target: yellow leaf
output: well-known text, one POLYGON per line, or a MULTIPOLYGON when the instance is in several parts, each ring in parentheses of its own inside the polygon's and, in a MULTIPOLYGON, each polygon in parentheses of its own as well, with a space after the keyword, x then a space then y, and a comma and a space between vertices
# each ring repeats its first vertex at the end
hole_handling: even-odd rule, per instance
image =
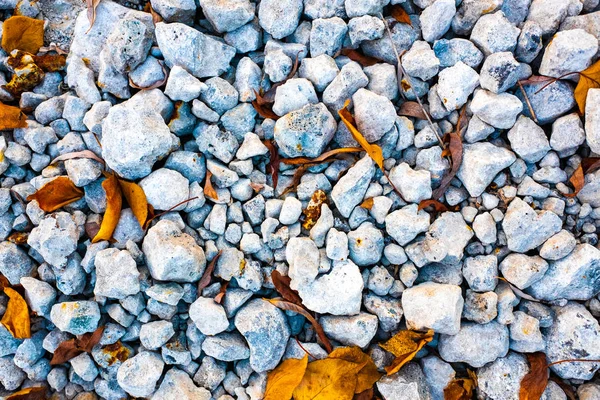
POLYGON ((585 109, 588 90, 594 88, 600 88, 600 61, 598 61, 583 71, 579 73, 580 78, 577 86, 574 92, 574 96, 579 108, 580 114, 585 114, 585 109))
POLYGON ((353 398, 357 384, 357 374, 366 364, 366 362, 359 364, 341 359, 328 358, 311 362, 308 366, 301 382, 296 388, 293 393, 294 400, 350 400, 353 398))
POLYGON ((29 310, 27 304, 21 295, 13 289, 5 286, 4 292, 9 298, 6 310, 0 322, 11 333, 14 338, 21 339, 31 338, 29 310))
POLYGON ((354 118, 351 114, 347 108, 350 101, 346 100, 344 106, 338 113, 341 119, 349 130, 353 137, 375 162, 383 172, 384 169, 383 164, 384 160, 382 150, 378 145, 374 144, 370 144, 358 130, 355 126, 354 118))
POLYGON ((122 206, 122 195, 118 179, 115 174, 111 174, 102 182, 102 186, 106 194, 107 202, 107 207, 99 231, 93 239, 92 243, 104 240, 110 240, 119 220, 122 206))
POLYGON ((391 375, 399 371, 401 367, 413 359, 415 356, 427 343, 432 341, 434 333, 431 329, 425 333, 407 330, 402 330, 386 342, 379 345, 380 347, 391 353, 396 357, 392 364, 385 368, 388 375, 391 375))
POLYGON ((333 351, 329 356, 329 358, 341 359, 359 364, 366 363, 364 367, 357 373, 357 384, 355 389, 355 393, 360 393, 369 389, 381 378, 382 374, 378 371, 377 367, 370 356, 366 354, 358 347, 353 346, 351 347, 339 347, 333 350, 333 351))
POLYGON ((22 16, 13 16, 6 20, 3 26, 2 47, 8 54, 15 49, 22 50, 34 54, 38 52, 39 48, 43 45, 44 29, 44 21, 22 16))
POLYGON ((276 368, 272 371, 268 373, 267 382, 264 400, 287 400, 291 399, 293 391, 301 382, 308 364, 308 355, 307 354, 301 359, 288 359, 284 361, 276 368))
POLYGON ((211 172, 207 170, 206 175, 206 181, 204 189, 204 194, 205 196, 214 200, 218 200, 218 195, 212 184, 211 180, 212 174, 211 172))
POLYGON ((72 181, 66 176, 59 176, 43 186, 35 193, 27 197, 27 201, 37 200, 41 209, 47 212, 51 212, 56 210, 83 197, 84 193, 80 188, 76 187, 72 181))
POLYGON ((471 400, 473 396, 473 391, 475 387, 475 383, 472 379, 468 378, 462 378, 458 379, 454 379, 448 384, 444 390, 444 400, 471 400))
POLYGON ((147 199, 143 190, 140 186, 135 183, 120 179, 119 182, 122 193, 131 208, 133 213, 142 227, 143 227, 148 217, 148 206, 147 199))
POLYGON ((371 210, 374 204, 374 199, 375 198, 371 197, 363 201, 360 205, 360 207, 370 210, 371 210))
POLYGON ((8 400, 44 400, 46 397, 46 387, 42 386, 33 386, 21 390, 10 395, 5 399, 8 400))
POLYGON ((27 127, 26 117, 21 110, 17 107, 6 105, 0 102, 0 130, 3 130, 27 127))

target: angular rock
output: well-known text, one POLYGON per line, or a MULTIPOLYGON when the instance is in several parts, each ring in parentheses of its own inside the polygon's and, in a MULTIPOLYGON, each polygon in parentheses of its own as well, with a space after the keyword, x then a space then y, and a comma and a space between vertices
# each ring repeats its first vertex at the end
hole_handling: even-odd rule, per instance
POLYGON ((463 148, 463 159, 457 175, 471 196, 476 197, 482 194, 498 173, 512 164, 516 159, 515 155, 510 151, 486 142, 484 143, 465 144, 463 148))
POLYGON ((375 165, 371 157, 366 155, 354 165, 348 171, 335 185, 331 193, 331 198, 339 211, 345 218, 349 217, 355 207, 362 202, 365 194, 372 178, 375 172, 375 165))
POLYGON ((343 344, 349 346, 357 346, 363 348, 368 345, 375 335, 378 325, 378 318, 372 314, 366 313, 361 313, 354 316, 322 316, 319 321, 328 337, 338 341, 343 344))
POLYGON ((155 392, 156 385, 162 374, 164 363, 159 355, 153 352, 145 351, 134 356, 128 359, 121 364, 116 375, 117 380, 122 389, 132 396, 137 397, 148 397, 155 392))
POLYGON ((461 290, 459 286, 451 285, 444 285, 430 282, 417 285, 407 289, 403 292, 402 299, 402 305, 408 329, 421 330, 433 329, 436 332, 444 334, 453 335, 459 332, 460 328, 460 321, 464 303, 461 290))

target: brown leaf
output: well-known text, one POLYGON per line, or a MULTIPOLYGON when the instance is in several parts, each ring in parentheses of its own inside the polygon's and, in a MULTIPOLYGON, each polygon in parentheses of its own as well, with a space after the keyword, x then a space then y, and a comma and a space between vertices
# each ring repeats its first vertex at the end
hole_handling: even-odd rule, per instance
POLYGON ((350 400, 353 398, 357 384, 357 373, 364 367, 365 363, 359 364, 341 359, 337 358, 327 358, 309 363, 304 376, 301 382, 296 388, 293 393, 294 400, 350 400))
POLYGON ((214 297, 214 301, 218 304, 221 304, 223 300, 225 295, 226 295, 226 291, 229 284, 229 281, 227 281, 223 283, 222 282, 219 293, 214 297))
POLYGON ((449 139, 449 146, 448 148, 451 156, 452 164, 450 172, 443 177, 439 187, 434 190, 432 196, 433 199, 437 199, 441 198, 459 170, 463 156, 463 145, 461 135, 462 130, 466 125, 466 106, 461 110, 455 130, 448 135, 449 139))
POLYGON ((556 78, 545 76, 540 76, 532 75, 527 79, 519 81, 522 85, 532 84, 549 82, 554 80, 555 82, 556 78))
POLYGON ((400 23, 404 23, 412 26, 412 22, 409 15, 408 14, 400 4, 396 4, 391 7, 391 15, 396 21, 400 23))
POLYGON ((61 342, 53 354, 50 364, 55 365, 63 363, 75 357, 84 352, 91 353, 94 346, 99 343, 104 330, 104 326, 99 326, 94 332, 86 333, 80 337, 71 339, 61 342))
POLYGON ((164 20, 160 14, 154 10, 150 2, 148 2, 144 7, 144 11, 150 13, 152 16, 153 23, 156 25, 158 22, 162 22, 164 20))
POLYGON ((213 258, 205 270, 203 275, 198 283, 197 292, 200 294, 204 288, 206 288, 210 283, 212 278, 212 274, 218 260, 222 253, 221 249, 213 258))
POLYGON ((10 284, 8 280, 4 275, 0 274, 0 291, 3 291, 5 288, 10 286, 10 284))
POLYGON ((2 44, 2 48, 9 54, 16 49, 28 52, 33 54, 37 53, 40 48, 43 44, 44 32, 44 21, 23 16, 13 16, 4 21, 3 27, 2 44))
POLYGON ((100 229, 100 225, 96 222, 85 222, 84 227, 86 234, 89 238, 92 238, 96 236, 100 229))
POLYGON ((357 373, 357 384, 355 390, 356 394, 369 390, 382 376, 371 357, 363 352, 359 347, 352 346, 350 347, 339 347, 332 351, 328 358, 334 358, 341 359, 359 364, 365 364, 363 368, 357 373))
POLYGON ((6 310, 0 322, 12 335, 15 339, 25 339, 31 337, 30 323, 29 310, 27 304, 21 295, 13 289, 9 287, 5 287, 4 292, 9 298, 6 310))
POLYGON ((82 151, 72 152, 60 155, 52 160, 50 164, 53 164, 57 162, 72 159, 81 158, 85 158, 92 159, 99 162, 104 165, 104 160, 96 155, 95 153, 89 150, 84 150, 82 151))
POLYGON ((25 232, 15 232, 9 236, 6 240, 15 244, 19 245, 26 244, 28 239, 29 233, 25 232))
MULTIPOLYGON (((269 104, 259 104, 259 100, 254 100, 253 102, 252 100, 252 105, 257 112, 260 116, 266 119, 271 119, 275 120, 279 119, 279 116, 273 112, 269 104)), ((255 91, 255 93, 257 97, 257 99, 259 98, 259 94, 255 91)))
POLYGON ((382 61, 379 59, 365 55, 361 52, 357 50, 346 48, 341 50, 341 54, 347 57, 353 61, 356 61, 364 67, 371 66, 382 61))
POLYGON ((574 96, 579 108, 580 113, 582 116, 585 112, 586 102, 588 90, 594 88, 600 88, 600 61, 597 61, 589 67, 583 71, 579 73, 580 78, 576 88, 574 92, 574 96))
POLYGON ((10 395, 9 395, 4 399, 8 400, 43 400, 47 398, 46 395, 47 389, 43 386, 31 386, 33 387, 28 387, 20 390, 10 395))
MULTIPOLYGON (((142 87, 135 84, 131 79, 131 77, 128 77, 129 85, 134 88, 136 89, 145 90, 149 90, 163 86, 167 81, 168 79, 168 73, 165 67, 164 62, 158 61, 161 66, 163 74, 163 78, 155 83, 147 87, 142 87)), ((148 5, 151 3, 147 3, 148 5)))
POLYGON ((66 176, 59 176, 41 187, 37 192, 27 197, 27 201, 37 200, 41 209, 47 212, 51 212, 80 199, 84 196, 84 191, 75 186, 73 182, 66 176))
POLYGON ((297 168, 292 177, 292 180, 288 187, 283 191, 282 195, 284 195, 292 191, 295 191, 302 177, 306 171, 313 164, 305 164, 307 165, 302 165, 297 168))
POLYGON ((54 72, 58 71, 63 70, 66 65, 66 56, 59 54, 54 55, 52 54, 46 54, 39 56, 33 56, 34 63, 37 65, 43 70, 47 72, 54 72))
POLYGON ((365 199, 359 206, 368 210, 371 210, 374 204, 374 200, 373 197, 372 197, 365 199))
POLYGON ((347 108, 350 101, 346 100, 343 108, 338 111, 339 116, 346 126, 354 138, 374 161, 379 167, 384 172, 383 161, 384 161, 383 156, 382 149, 378 145, 374 144, 370 144, 358 130, 355 126, 354 118, 347 108))
POLYGON ((318 336, 325 347, 325 348, 329 354, 332 350, 332 346, 323 329, 316 319, 302 306, 280 299, 276 298, 274 299, 265 299, 277 307, 283 310, 293 311, 302 315, 312 324, 318 336))
POLYGON ((413 117, 419 119, 426 120, 427 116, 423 110, 423 108, 417 102, 413 101, 407 101, 401 104, 398 115, 405 116, 413 117))
POLYGON ((594 157, 588 157, 590 158, 585 158, 582 160, 581 165, 582 165, 584 170, 584 174, 592 173, 600 168, 600 158, 594 157))
POLYGON ((144 227, 148 218, 148 204, 146 196, 142 188, 136 183, 127 181, 123 179, 118 179, 119 185, 122 193, 139 223, 141 227, 144 227))
POLYGON ((467 378, 461 378, 457 379, 454 379, 448 384, 444 390, 444 400, 471 400, 473 396, 473 392, 475 387, 475 383, 473 379, 467 378))
POLYGON ((6 130, 11 129, 22 128, 27 127, 26 117, 21 110, 17 107, 6 105, 0 102, 0 130, 6 130))
POLYGON ((537 352, 535 353, 528 353, 527 358, 530 365, 529 372, 525 375, 521 381, 519 396, 519 400, 539 400, 547 385, 548 381, 549 373, 545 354, 541 352, 537 352))
POLYGON ((283 299, 290 302, 304 307, 302 304, 302 300, 299 295, 297 291, 291 289, 290 284, 290 278, 286 276, 281 275, 278 271, 274 269, 271 274, 272 281, 274 285, 277 292, 281 295, 283 299))
POLYGON ((308 364, 308 356, 306 353, 302 359, 298 359, 290 358, 285 360, 278 366, 267 374, 267 382, 265 391, 264 400, 284 400, 291 399, 293 393, 297 386, 301 383, 308 364))
POLYGON ((50 43, 49 46, 45 47, 41 47, 38 52, 38 54, 41 54, 51 52, 55 52, 60 55, 68 55, 68 52, 67 52, 59 47, 58 47, 56 43, 50 43))
POLYGON ((111 174, 102 182, 102 186, 106 194, 107 204, 106 210, 104 214, 98 234, 92 239, 92 243, 104 240, 110 240, 119 220, 122 207, 122 194, 118 179, 115 174, 111 174))
POLYGON ((399 371, 401 367, 413 359, 415 356, 425 345, 433 340, 434 332, 430 330, 424 333, 408 330, 401 330, 385 343, 379 344, 383 349, 391 353, 396 357, 390 366, 385 367, 387 374, 391 375, 399 371))
POLYGON ((216 191, 213 187, 211 180, 212 174, 208 169, 206 172, 206 180, 204 188, 204 194, 205 196, 214 200, 218 200, 218 195, 216 191))
POLYGON ((98 6, 101 0, 86 0, 87 14, 90 26, 86 32, 86 34, 91 30, 95 22, 96 16, 96 9, 98 6))
POLYGON ((276 144, 270 140, 266 140, 262 142, 269 150, 270 159, 267 167, 267 171, 271 176, 273 184, 273 188, 276 189, 278 182, 278 177, 280 165, 280 159, 278 150, 276 144))
POLYGON ((580 190, 584 187, 585 183, 584 175, 581 163, 570 178, 569 181, 572 185, 574 189, 573 193, 564 194, 565 197, 571 198, 576 197, 580 190))
POLYGON ((423 200, 419 203, 418 208, 419 211, 428 207, 433 206, 434 210, 437 212, 444 212, 449 210, 447 206, 439 201, 434 199, 430 199, 426 200, 423 200))
POLYGON ((353 147, 348 148, 339 148, 328 151, 313 159, 302 157, 282 159, 280 161, 288 165, 320 164, 327 161, 333 156, 344 153, 354 153, 363 151, 363 148, 353 147))
POLYGON ((327 202, 327 195, 323 190, 319 189, 313 193, 309 202, 306 208, 302 212, 305 217, 305 219, 302 225, 306 230, 310 230, 317 222, 321 214, 322 204, 327 202))

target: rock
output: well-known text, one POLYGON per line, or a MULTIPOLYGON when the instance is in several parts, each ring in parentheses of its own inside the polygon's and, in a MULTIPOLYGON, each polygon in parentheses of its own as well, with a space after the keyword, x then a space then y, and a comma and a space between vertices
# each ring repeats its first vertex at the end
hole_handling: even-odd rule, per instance
POLYGON ((64 302, 55 304, 51 309, 50 318, 53 324, 62 331, 68 332, 74 335, 80 335, 85 333, 92 332, 97 329, 100 318, 100 310, 96 301, 75 301, 71 302, 64 302))
POLYGON ((481 395, 491 399, 503 399, 518 398, 522 379, 530 370, 526 357, 517 353, 511 352, 505 357, 499 358, 479 369, 477 373, 478 381, 478 390, 481 395))
POLYGON ((337 181, 331 193, 331 198, 341 215, 348 218, 355 207, 361 203, 368 188, 375 171, 375 165, 372 159, 366 155, 349 169, 345 175, 337 181))
POLYGON ((515 155, 510 151, 487 142, 483 143, 465 144, 463 148, 463 160, 457 175, 471 196, 475 197, 481 195, 499 172, 511 165, 516 159, 515 155))
POLYGON ((204 297, 198 297, 191 305, 189 311, 190 317, 200 331, 205 335, 215 335, 224 331, 230 326, 224 308, 220 304, 216 303, 213 299, 204 297))
POLYGON ((206 337, 202 344, 202 349, 207 355, 219 360, 229 362, 239 360, 247 360, 250 355, 250 350, 244 338, 238 333, 221 333, 217 335, 206 337))
POLYGON ((354 45, 358 45, 365 41, 380 39, 384 35, 385 27, 380 18, 368 15, 363 15, 363 16, 352 18, 348 23, 348 35, 352 44, 354 45))
POLYGON ((556 151, 560 157, 565 157, 574 154, 579 146, 585 141, 586 135, 580 118, 577 113, 572 113, 557 119, 552 125, 552 132, 549 143, 552 149, 556 151))
POLYGON ((211 396, 210 392, 206 389, 197 387, 193 382, 189 375, 185 372, 176 368, 171 368, 165 375, 160 386, 151 399, 158 400, 210 400, 211 396))
MULTIPOLYGON (((386 332, 395 332, 399 327, 403 314, 403 312, 400 300, 388 296, 382 297, 369 293, 364 298, 363 302, 367 311, 376 315, 379 321, 379 324, 382 330, 386 332)), ((392 285, 391 291, 393 291, 395 285, 392 285)))
POLYGON ((190 101, 198 97, 202 91, 208 87, 180 66, 174 65, 170 72, 164 92, 172 100, 190 101))
POLYGON ((419 364, 413 362, 409 362, 396 374, 385 376, 376 383, 377 388, 385 400, 433 400, 424 374, 419 364))
POLYGON ((212 77, 220 75, 227 70, 232 59, 236 53, 235 48, 229 46, 182 23, 172 23, 168 24, 163 22, 156 25, 156 39, 165 59, 166 64, 170 68, 177 66, 181 66, 197 78, 212 77))
POLYGON ((507 356, 509 345, 509 335, 507 327, 494 321, 486 324, 480 324, 469 322, 463 323, 459 332, 455 335, 451 335, 441 334, 439 340, 438 349, 441 357, 448 362, 465 362, 473 367, 478 368, 501 357, 507 356))
POLYGON ((137 397, 148 397, 154 393, 156 388, 157 383, 161 377, 164 366, 164 363, 159 355, 153 352, 147 351, 138 354, 124 361, 120 366, 117 372, 117 380, 122 389, 132 396, 137 397))
MULTIPOLYGON (((25 290, 25 299, 31 310, 37 314, 48 318, 52 306, 55 302, 57 294, 55 289, 48 283, 31 277, 22 277, 19 282, 25 290)), ((4 343, 0 333, 0 343, 10 348, 10 344, 4 343)))
POLYGON ((97 252, 95 259, 96 281, 93 293, 97 296, 103 296, 109 298, 122 299, 128 296, 137 294, 140 290, 140 275, 135 262, 128 251, 114 248, 110 248, 97 252))
POLYGON ((359 266, 363 266, 376 264, 381 258, 384 245, 384 239, 380 230, 376 228, 370 223, 363 223, 355 230, 349 232, 347 236, 348 237, 349 253, 350 259, 359 266))
POLYGON ((471 33, 470 40, 482 50, 484 54, 489 55, 493 53, 509 51, 513 51, 516 45, 517 39, 521 31, 507 20, 502 11, 494 12, 496 13, 483 15, 476 23, 471 33))
POLYGON ((426 232, 430 225, 430 216, 425 210, 418 210, 418 204, 411 204, 389 214, 385 219, 386 232, 399 244, 403 246, 411 242, 419 233, 426 232))
POLYGON ((460 320, 464 303, 461 292, 460 287, 453 285, 444 285, 431 282, 427 282, 407 289, 403 292, 402 299, 402 305, 408 329, 421 330, 431 329, 439 333, 453 335, 459 332, 460 328, 460 320))
POLYGON ((345 101, 348 99, 359 89, 367 86, 369 80, 363 71, 360 65, 356 62, 349 62, 341 68, 340 72, 337 75, 325 89, 323 92, 322 101, 332 112, 336 112, 342 108, 343 108, 345 101))
POLYGON ((325 54, 324 54, 314 58, 307 58, 303 59, 298 71, 299 77, 308 79, 313 84, 315 89, 319 92, 323 92, 331 82, 335 79, 339 72, 339 69, 333 58, 325 54))
POLYGON ((435 244, 439 243, 445 251, 446 255, 440 262, 444 264, 458 264, 461 260, 463 256, 463 251, 467 244, 473 236, 473 231, 468 227, 460 213, 452 212, 445 212, 433 222, 429 229, 428 236, 435 241, 440 240, 435 244))
POLYGON ((288 340, 290 336, 290 331, 284 313, 273 305, 264 300, 258 299, 254 299, 241 308, 237 313, 234 320, 235 326, 247 341, 250 348, 250 364, 253 370, 260 373, 275 368, 279 363, 283 355, 288 340))
POLYGON ((528 353, 540 351, 544 351, 545 347, 545 341, 540 330, 540 320, 521 311, 516 311, 514 314, 514 320, 510 325, 510 349, 523 353, 528 353))
POLYGON ((562 226, 562 221, 556 214, 550 211, 542 211, 538 214, 526 203, 519 198, 515 198, 509 205, 501 226, 506 234, 509 250, 522 253, 530 250, 542 244, 549 238, 560 231, 562 226))
POLYGON ((179 22, 192 25, 196 12, 196 3, 192 0, 152 0, 151 3, 154 10, 167 22, 179 22))
POLYGON ((516 96, 506 93, 495 94, 486 90, 477 90, 471 104, 471 109, 473 113, 483 121, 496 128, 501 129, 509 129, 514 125, 517 117, 523 109, 523 105, 516 96))
POLYGON ((182 232, 175 223, 167 220, 161 220, 157 224, 150 228, 143 242, 142 248, 144 252, 148 268, 153 278, 157 280, 181 282, 194 282, 200 279, 207 263, 202 248, 196 244, 195 240, 189 235, 182 232))
POLYGON ((140 329, 139 336, 141 344, 148 350, 155 350, 166 344, 175 333, 173 325, 170 321, 154 321, 142 325, 140 329))
POLYGON ((291 280, 290 287, 295 290, 302 286, 309 284, 314 281, 318 274, 320 262, 319 252, 317 247, 313 241, 309 238, 303 237, 304 238, 296 237, 290 239, 286 247, 285 255, 289 266, 288 275, 291 280))
POLYGON ((374 142, 380 139, 394 127, 395 121, 397 116, 396 111, 391 101, 385 97, 361 88, 352 97, 354 108, 354 116, 358 130, 360 131, 368 142, 374 142))
POLYGON ((426 170, 413 170, 407 163, 403 162, 390 170, 389 179, 400 192, 405 201, 412 203, 418 203, 423 200, 431 198, 432 194, 431 181, 431 173, 426 170))
MULTIPOLYGON (((67 258, 75 251, 79 237, 78 227, 70 214, 66 212, 58 212, 47 216, 41 221, 39 225, 32 230, 27 240, 27 244, 40 253, 46 262, 56 267, 64 267, 67 263, 67 258)), ((19 253, 12 251, 11 259, 19 253)), ((19 256, 22 264, 24 261, 23 257, 19 256)))
POLYGON ((539 253, 541 257, 547 260, 558 260, 570 254, 574 250, 577 243, 572 233, 562 229, 560 232, 548 239, 540 249, 539 253))
POLYGON ((450 364, 443 361, 438 357, 433 355, 430 355, 421 359, 421 364, 428 384, 431 391, 432 397, 433 400, 442 400, 444 397, 444 390, 455 377, 456 373, 450 364))
POLYGON ((493 291, 496 286, 498 271, 497 259, 495 255, 484 256, 469 257, 465 259, 463 267, 463 275, 469 286, 473 291, 480 292, 493 291))
POLYGON ((409 51, 402 56, 402 65, 408 75, 415 77, 423 81, 429 80, 438 74, 440 62, 435 55, 435 53, 427 42, 421 41, 415 41, 409 51))
POLYGON ((598 50, 598 39, 582 29, 576 29, 562 31, 557 33, 548 44, 544 53, 539 69, 541 75, 553 77, 557 78, 572 72, 579 72, 584 70, 591 65, 592 59, 598 50))
POLYGON ((472 68, 477 68, 482 62, 484 57, 482 52, 470 41, 466 39, 456 38, 450 40, 446 39, 435 40, 433 47, 436 56, 440 61, 440 67, 449 67, 453 66, 459 62, 462 62, 472 68))
POLYGON ((12 242, 6 241, 2 241, 0 244, 0 273, 5 276, 12 285, 19 284, 22 278, 30 276, 35 268, 35 265, 24 250, 12 242))
POLYGON ((316 57, 320 55, 325 54, 333 57, 340 51, 345 37, 347 35, 348 29, 345 21, 341 17, 325 18, 316 19, 312 21, 309 44, 311 57, 316 57))
POLYGON ((523 290, 540 280, 544 275, 548 268, 548 264, 545 260, 538 256, 528 256, 524 254, 513 253, 508 255, 500 264, 500 270, 505 278, 519 289, 523 290))
POLYGON ((261 27, 275 39, 281 39, 292 34, 298 25, 303 7, 302 0, 266 0, 261 3, 258 12, 258 19, 261 27))
POLYGON ((322 316, 319 321, 328 337, 338 341, 343 344, 349 346, 357 346, 363 348, 368 345, 375 335, 378 325, 378 318, 372 314, 366 313, 360 313, 354 316, 322 316))
POLYGON ((600 103, 600 89, 595 89, 593 88, 588 90, 586 104, 586 113, 585 126, 586 140, 587 144, 594 153, 600 153, 600 113, 597 112, 597 107, 600 103))
POLYGON ((445 108, 449 111, 458 110, 467 102, 468 98, 479 85, 479 76, 475 70, 461 61, 459 61, 452 66, 441 71, 438 80, 437 93, 445 108))
POLYGON ((478 293, 468 289, 466 293, 465 302, 463 312, 463 317, 469 321, 473 321, 479 324, 485 324, 493 320, 498 314, 498 309, 497 305, 498 301, 498 295, 493 292, 478 293))
POLYGON ((168 210, 177 205, 173 210, 177 211, 185 209, 188 204, 179 204, 190 198, 189 189, 189 183, 188 179, 178 172, 167 168, 161 168, 156 170, 140 181, 139 186, 143 189, 149 204, 153 206, 155 210, 168 210))
MULTIPOLYGON (((545 330, 546 342, 546 353, 549 363, 567 359, 600 359, 600 327, 597 321, 583 305, 573 302, 569 302, 563 307, 553 307, 556 314, 556 321, 551 327, 545 330)), ((570 362, 553 365, 550 369, 562 379, 576 379, 587 380, 591 379, 600 367, 600 363, 584 362, 570 362)))
POLYGON ((515 59, 511 52, 502 52, 489 55, 485 60, 480 73, 480 81, 481 87, 494 93, 499 93, 504 92, 513 87, 517 82, 520 77, 520 64, 515 59))
POLYGON ((511 147, 522 159, 528 163, 535 163, 541 160, 547 154, 550 149, 549 142, 543 129, 541 128, 533 121, 527 117, 520 115, 517 121, 507 134, 511 147))
POLYGON ((204 1, 200 4, 205 15, 215 29, 218 33, 234 31, 249 22, 254 18, 255 10, 255 5, 247 0, 242 1, 230 0, 223 1, 221 0, 209 0, 204 1))
MULTIPOLYGON (((547 86, 545 82, 536 83, 528 85, 524 85, 524 89, 531 106, 534 110, 539 124, 543 125, 554 122, 557 118, 569 112, 575 105, 575 100, 573 94, 574 89, 571 84, 565 81, 558 81, 547 86)), ((524 95, 518 90, 515 95, 522 101, 523 107, 523 114, 532 119, 532 117, 524 95)), ((585 120, 589 120, 590 114, 585 114, 589 117, 585 120)), ((591 89, 588 93, 596 89, 591 89)), ((588 131, 586 124, 586 134, 588 131)))
POLYGON ((273 105, 273 110, 277 115, 282 116, 290 112, 298 110, 309 104, 315 104, 319 102, 312 83, 308 79, 300 78, 293 78, 288 80, 282 85, 277 88, 275 97, 275 101, 273 105))
POLYGON ((428 42, 432 43, 438 40, 447 32, 451 25, 453 17, 456 13, 456 2, 452 0, 439 0, 434 2, 423 10, 420 16, 420 20, 423 39, 428 42))

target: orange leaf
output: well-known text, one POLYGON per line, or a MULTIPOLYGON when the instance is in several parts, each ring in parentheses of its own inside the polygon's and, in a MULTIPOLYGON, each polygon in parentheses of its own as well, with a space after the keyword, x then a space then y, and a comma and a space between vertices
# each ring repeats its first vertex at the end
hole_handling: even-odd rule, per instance
POLYGON ((582 165, 580 164, 573 174, 569 180, 569 182, 573 185, 574 189, 574 192, 569 194, 564 194, 565 197, 572 198, 576 196, 583 187, 584 187, 585 183, 584 175, 582 165))
POLYGON ((435 211, 438 212, 443 212, 448 211, 448 207, 444 204, 437 200, 431 199, 427 199, 429 200, 423 200, 419 203, 418 208, 419 211, 426 208, 430 206, 433 206, 435 211))
POLYGON ((394 19, 398 22, 401 23, 405 23, 412 26, 412 22, 409 15, 408 14, 400 4, 396 4, 391 7, 391 14, 394 19))
POLYGON ((26 117, 21 110, 17 107, 6 105, 0 102, 0 130, 4 130, 27 127, 26 117))
POLYGON ((458 379, 454 379, 448 384, 444 390, 444 400, 471 400, 473 396, 473 391, 475 387, 475 381, 470 378, 460 378, 458 379))
POLYGON ((370 66, 382 61, 379 59, 365 55, 359 51, 354 49, 341 49, 341 55, 343 55, 354 61, 358 62, 360 64, 365 67, 370 66))
POLYGON ((211 172, 207 170, 206 175, 206 180, 204 190, 204 194, 205 196, 214 200, 218 200, 218 195, 216 191, 213 187, 211 180, 212 174, 211 172))
POLYGON ((301 157, 285 159, 281 159, 281 163, 282 162, 288 165, 318 164, 327 161, 331 157, 338 154, 347 153, 353 153, 363 151, 363 148, 353 147, 348 148, 339 148, 328 151, 313 159, 301 157))
POLYGON ((44 54, 40 56, 33 56, 34 63, 40 67, 43 70, 47 72, 54 72, 58 71, 63 70, 66 64, 66 56, 59 54, 44 54))
POLYGON ((384 171, 383 162, 384 161, 383 156, 382 150, 379 146, 374 144, 370 144, 358 130, 355 126, 354 118, 351 114, 347 108, 351 100, 346 100, 344 106, 338 113, 341 119, 349 130, 353 137, 369 155, 372 158, 382 171, 384 171))
POLYGON ((9 236, 6 240, 13 243, 18 244, 26 244, 29 234, 28 232, 15 232, 9 236))
POLYGON ((122 193, 139 223, 142 228, 148 219, 148 204, 147 199, 143 190, 138 184, 121 179, 118 179, 122 193))
POLYGON ((160 14, 154 10, 150 2, 148 2, 144 7, 143 11, 150 13, 152 16, 153 23, 156 25, 158 22, 162 22, 164 20, 160 14))
POLYGON ((328 358, 312 362, 308 365, 306 371, 302 380, 293 393, 294 400, 350 400, 353 398, 357 384, 357 374, 367 363, 357 363, 348 361, 338 358, 328 358))
POLYGON ((102 186, 106 194, 107 202, 106 210, 101 223, 100 230, 93 239, 92 243, 104 240, 110 240, 119 220, 122 206, 122 194, 118 179, 115 174, 111 174, 102 182, 102 186))
POLYGON ((519 395, 519 400, 539 400, 544 391, 548 382, 549 373, 545 354, 541 352, 535 353, 528 353, 527 358, 530 365, 530 371, 522 378, 519 395))
MULTIPOLYGON (((262 117, 266 119, 271 119, 275 120, 279 119, 279 116, 273 112, 269 104, 259 104, 259 100, 254 100, 253 102, 252 100, 252 105, 258 114, 262 117)), ((259 94, 255 92, 257 99, 259 98, 259 94)))
POLYGON ((51 212, 82 198, 84 194, 83 190, 75 186, 73 182, 66 176, 59 176, 43 186, 35 193, 27 197, 27 201, 37 200, 41 209, 47 212, 51 212))
POLYGON ((87 33, 91 30, 94 24, 96 17, 96 9, 99 4, 101 0, 86 0, 87 14, 87 15, 90 25, 87 31, 85 32, 87 33))
POLYGON ((386 342, 379 345, 380 347, 391 353, 396 357, 390 366, 385 367, 387 374, 391 375, 399 371, 401 367, 413 359, 415 356, 425 345, 433 340, 434 331, 430 330, 425 333, 407 330, 402 330, 386 342))
POLYGON ((354 346, 350 347, 337 347, 329 356, 329 358, 341 359, 359 364, 365 363, 364 367, 357 373, 357 384, 355 389, 355 393, 360 393, 370 389, 382 376, 371 357, 363 352, 359 347, 354 346))
POLYGON ((46 399, 46 393, 47 389, 43 386, 33 386, 21 390, 14 393, 6 397, 6 400, 42 400, 46 399))
POLYGON ((31 337, 30 323, 29 310, 27 304, 21 295, 13 289, 9 287, 5 287, 4 292, 9 298, 6 310, 0 322, 12 335, 15 339, 25 339, 31 337))
POLYGON ((54 352, 50 364, 55 365, 63 363, 75 357, 84 352, 90 353, 95 345, 98 344, 102 336, 104 330, 104 326, 100 326, 93 333, 87 333, 78 338, 68 340, 61 342, 54 352))
POLYGON ((12 16, 4 22, 3 27, 2 44, 2 48, 9 54, 16 49, 22 50, 33 54, 37 53, 40 48, 43 44, 44 32, 44 21, 23 16, 12 16))
POLYGON ((600 61, 598 61, 583 71, 579 73, 580 78, 576 88, 574 92, 574 96, 579 108, 580 113, 582 116, 585 112, 586 102, 588 90, 592 88, 600 88, 600 61))
POLYGON ((370 210, 371 210, 374 204, 374 200, 373 197, 370 197, 363 201, 360 205, 360 207, 370 210))
POLYGON ((292 358, 285 360, 276 368, 268 373, 264 400, 284 400, 291 399, 293 393, 297 386, 301 383, 308 364, 308 356, 306 353, 302 359, 296 359, 292 358))

